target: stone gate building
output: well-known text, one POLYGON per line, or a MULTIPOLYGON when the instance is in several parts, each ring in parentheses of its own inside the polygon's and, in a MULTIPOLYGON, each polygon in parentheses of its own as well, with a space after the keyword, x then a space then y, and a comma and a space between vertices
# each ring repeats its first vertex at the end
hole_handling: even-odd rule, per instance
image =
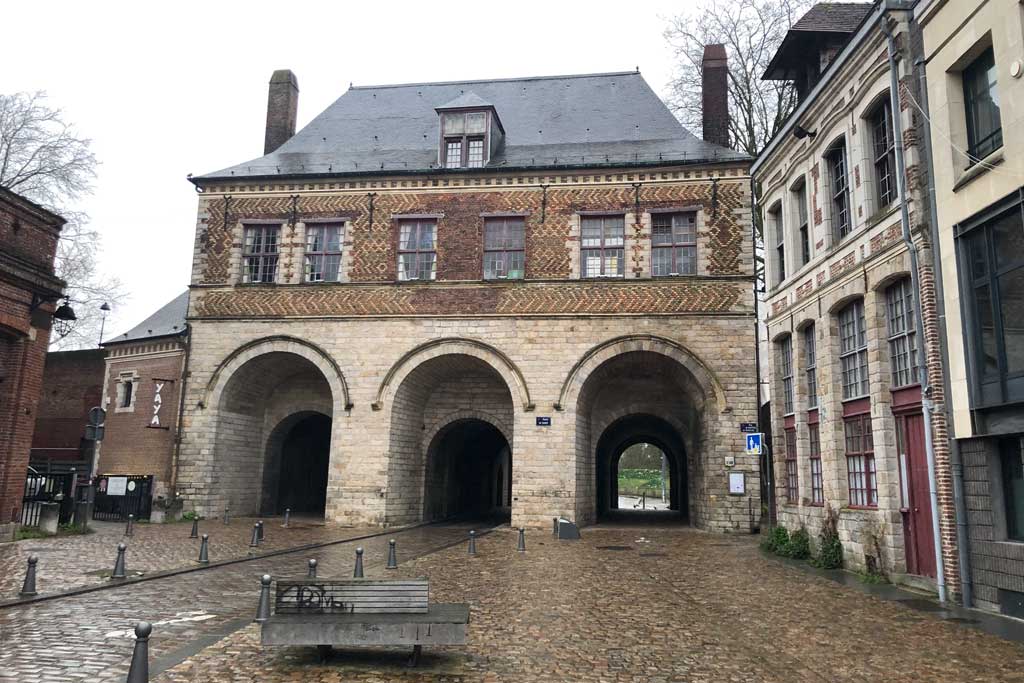
POLYGON ((705 129, 718 136, 706 143, 684 130, 637 72, 352 88, 296 135, 297 82, 291 71, 276 72, 270 84, 265 157, 192 179, 200 194, 189 312, 191 340, 177 485, 187 508, 212 516, 227 507, 240 514, 304 513, 352 524, 400 524, 464 513, 504 513, 517 525, 546 525, 558 514, 589 524, 615 508, 617 458, 633 443, 655 443, 669 456, 673 509, 701 528, 747 532, 760 514, 758 462, 744 453, 739 423, 756 421, 749 160, 722 145, 727 130, 724 50, 706 58, 705 129), (745 488, 729 494, 729 470, 745 473, 745 488))

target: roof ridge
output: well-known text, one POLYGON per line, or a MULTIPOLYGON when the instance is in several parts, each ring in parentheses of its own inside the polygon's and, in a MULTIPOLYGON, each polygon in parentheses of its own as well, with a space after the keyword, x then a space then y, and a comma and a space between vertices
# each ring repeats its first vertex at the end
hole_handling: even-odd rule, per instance
POLYGON ((572 74, 485 79, 411 83, 368 85, 350 85, 350 90, 358 90, 400 88, 418 86, 439 86, 480 84, 487 83, 550 80, 602 77, 640 75, 638 69, 633 71, 603 72, 580 74, 572 74))

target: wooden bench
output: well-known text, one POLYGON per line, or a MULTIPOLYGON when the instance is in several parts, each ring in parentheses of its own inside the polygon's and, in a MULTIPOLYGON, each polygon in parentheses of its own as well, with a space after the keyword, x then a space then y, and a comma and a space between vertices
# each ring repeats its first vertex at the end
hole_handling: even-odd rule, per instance
POLYGON ((350 579, 339 580, 308 578, 277 581, 273 615, 262 624, 261 641, 262 645, 317 645, 322 660, 328 656, 332 646, 364 646, 397 645, 414 646, 409 665, 417 665, 423 645, 466 645, 469 608, 467 604, 429 604, 429 586, 426 578, 397 580, 350 579))

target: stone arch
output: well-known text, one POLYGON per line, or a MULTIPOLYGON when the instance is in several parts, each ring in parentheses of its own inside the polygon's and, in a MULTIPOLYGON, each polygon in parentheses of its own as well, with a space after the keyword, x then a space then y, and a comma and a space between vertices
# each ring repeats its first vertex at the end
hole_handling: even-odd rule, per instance
POLYGON ((499 416, 494 413, 474 408, 475 409, 461 409, 448 413, 434 421, 425 428, 422 443, 423 448, 428 449, 442 431, 451 424, 460 421, 473 419, 487 422, 496 428, 503 435, 510 446, 513 444, 512 425, 508 424, 499 416))
POLYGON ((613 338, 592 348, 575 364, 563 383, 555 409, 561 411, 576 404, 580 392, 586 381, 595 370, 612 358, 630 352, 651 352, 663 355, 676 361, 691 373, 703 391, 705 400, 716 405, 720 413, 728 409, 724 390, 714 373, 695 355, 679 343, 663 337, 637 334, 613 338))
POLYGON ((249 361, 267 353, 288 353, 304 358, 318 367, 330 385, 336 416, 343 410, 349 410, 353 407, 344 375, 340 368, 330 355, 314 344, 305 340, 285 335, 276 335, 253 340, 242 345, 230 353, 218 366, 207 385, 204 402, 204 406, 216 406, 220 404, 224 390, 235 373, 249 361))
POLYGON ((534 409, 525 379, 519 369, 504 353, 492 346, 477 340, 466 338, 442 338, 425 343, 404 354, 391 368, 385 376, 378 390, 375 401, 371 406, 373 410, 381 410, 389 399, 407 376, 426 361, 445 355, 460 355, 474 357, 486 363, 499 374, 514 394, 523 411, 530 411, 534 409))

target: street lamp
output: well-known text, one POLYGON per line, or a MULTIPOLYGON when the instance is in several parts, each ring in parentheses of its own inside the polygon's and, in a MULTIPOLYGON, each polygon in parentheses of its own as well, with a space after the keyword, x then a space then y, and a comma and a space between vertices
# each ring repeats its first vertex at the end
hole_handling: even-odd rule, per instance
POLYGON ((99 338, 98 346, 102 346, 102 340, 104 332, 105 324, 105 319, 107 315, 111 308, 107 302, 105 302, 99 307, 102 312, 101 327, 99 338))
POLYGON ((78 318, 69 304, 69 298, 65 297, 65 303, 58 307, 53 314, 53 326, 55 330, 60 337, 64 337, 70 332, 72 325, 78 318))

